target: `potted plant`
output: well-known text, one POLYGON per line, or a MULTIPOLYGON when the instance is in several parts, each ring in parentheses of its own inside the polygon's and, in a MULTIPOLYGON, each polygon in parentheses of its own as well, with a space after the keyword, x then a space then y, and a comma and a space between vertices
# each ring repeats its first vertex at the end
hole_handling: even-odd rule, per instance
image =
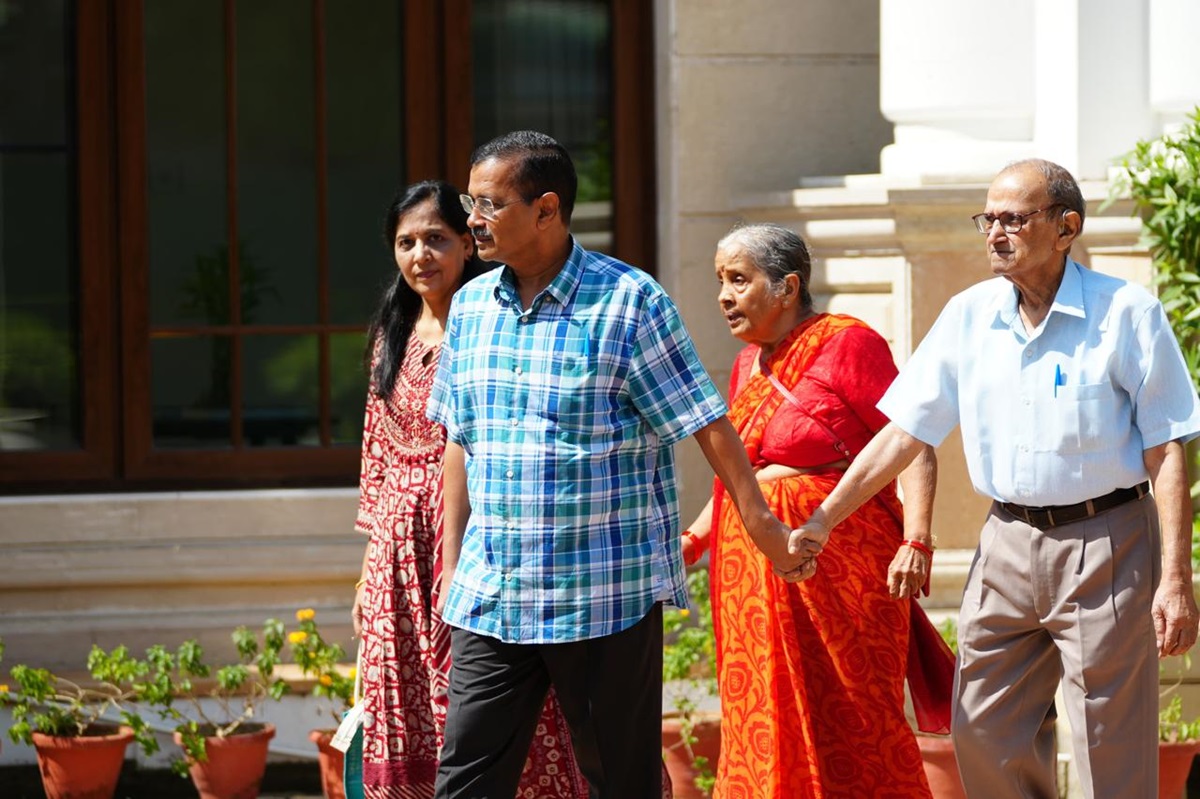
MULTIPOLYGON (((966 794, 961 782, 951 736, 917 731, 916 735, 918 746, 921 752, 924 770, 933 795, 939 799, 966 799, 966 794)), ((957 656, 957 623, 953 617, 946 617, 936 627, 951 651, 957 656)))
POLYGON ((687 581, 689 594, 694 610, 667 608, 664 612, 663 682, 673 711, 664 715, 663 724, 664 759, 677 799, 699 799, 710 796, 714 781, 714 768, 720 749, 720 715, 700 708, 705 698, 717 696, 717 683, 715 675, 715 648, 708 571, 700 567, 688 573, 687 581))
POLYGON ((328 716, 332 725, 311 730, 309 737, 318 747, 322 786, 326 799, 345 799, 343 780, 344 754, 332 746, 330 742, 343 715, 354 703, 355 668, 345 663, 346 653, 340 645, 326 641, 318 629, 314 609, 301 609, 295 614, 300 628, 288 634, 293 661, 299 666, 304 676, 314 679, 312 694, 326 701, 328 716))
POLYGON ((1200 718, 1184 722, 1183 717, 1182 697, 1177 693, 1184 675, 1191 667, 1190 656, 1184 656, 1175 681, 1160 692, 1159 731, 1159 799, 1177 799, 1182 794, 1190 772, 1193 758, 1200 749, 1200 718))
POLYGON ((285 640, 283 623, 269 618, 264 624, 260 636, 242 625, 232 635, 240 660, 215 670, 203 661, 203 649, 194 639, 185 642, 173 653, 161 646, 152 647, 146 654, 154 669, 149 680, 137 687, 145 700, 155 706, 160 716, 174 724, 174 738, 185 756, 171 766, 180 775, 190 775, 202 799, 251 799, 256 796, 265 770, 268 745, 276 730, 272 724, 253 721, 263 701, 279 699, 288 689, 287 683, 275 674, 285 640), (189 703, 191 712, 185 715, 174 705, 179 699, 189 703), (199 681, 211 681, 206 687, 199 681))
POLYGON ((13 666, 10 673, 14 686, 0 686, 0 702, 10 709, 13 722, 7 733, 14 742, 34 746, 47 799, 66 799, 70 797, 110 797, 114 795, 128 744, 135 739, 148 756, 159 750, 155 735, 136 710, 137 682, 152 670, 148 663, 131 657, 123 645, 108 652, 94 645, 86 662, 91 681, 77 683, 44 669, 22 664, 13 666), (115 714, 120 722, 106 720, 115 714))

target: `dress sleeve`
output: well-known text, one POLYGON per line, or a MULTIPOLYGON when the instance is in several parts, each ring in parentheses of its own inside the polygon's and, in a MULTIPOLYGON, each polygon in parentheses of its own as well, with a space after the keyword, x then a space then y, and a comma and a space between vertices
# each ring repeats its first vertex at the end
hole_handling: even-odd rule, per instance
POLYGON ((359 503, 355 526, 355 530, 369 535, 375 532, 376 511, 386 470, 386 443, 380 436, 380 421, 385 410, 384 400, 375 394, 373 382, 368 389, 364 417, 359 487, 359 503))
POLYGON ((820 356, 820 369, 828 385, 873 434, 885 426, 889 420, 876 406, 897 375, 897 368, 885 339, 872 329, 864 327, 848 328, 827 343, 820 356))

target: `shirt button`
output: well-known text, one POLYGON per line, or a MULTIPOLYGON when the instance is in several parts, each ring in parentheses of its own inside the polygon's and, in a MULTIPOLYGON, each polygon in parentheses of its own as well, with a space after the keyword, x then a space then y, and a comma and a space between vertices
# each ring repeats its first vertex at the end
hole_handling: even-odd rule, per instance
POLYGON ((510 421, 511 426, 517 426, 519 422, 517 418, 513 417, 510 421))
POLYGON ((1032 350, 1026 350, 1025 355, 1026 358, 1032 358, 1034 354, 1032 350))
POLYGON ((518 365, 519 366, 516 366, 514 370, 516 375, 522 375, 523 371, 522 367, 518 365))
POLYGON ((506 477, 511 478, 515 477, 514 476, 514 470, 511 470, 511 469, 506 471, 506 477))

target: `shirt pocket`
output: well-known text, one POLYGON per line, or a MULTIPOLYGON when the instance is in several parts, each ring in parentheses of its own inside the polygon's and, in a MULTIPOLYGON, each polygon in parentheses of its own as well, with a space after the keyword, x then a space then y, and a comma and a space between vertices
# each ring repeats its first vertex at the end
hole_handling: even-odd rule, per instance
POLYGON ((1113 386, 1106 383, 1058 386, 1054 397, 1039 409, 1044 416, 1038 425, 1046 434, 1039 437, 1039 449, 1064 454, 1092 452, 1106 448, 1112 439, 1112 434, 1106 435, 1105 430, 1111 431, 1116 422, 1113 416, 1117 405, 1113 386))
POLYGON ((552 425, 567 431, 585 431, 592 428, 601 398, 600 374, 590 339, 582 337, 577 334, 556 340, 549 362, 551 371, 548 376, 546 396, 546 417, 552 425))

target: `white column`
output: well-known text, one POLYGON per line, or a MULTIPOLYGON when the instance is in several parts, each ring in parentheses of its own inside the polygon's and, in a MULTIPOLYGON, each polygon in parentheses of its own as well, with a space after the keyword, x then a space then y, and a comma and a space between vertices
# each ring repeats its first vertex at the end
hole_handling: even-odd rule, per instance
POLYGON ((1036 79, 1032 23, 1034 0, 1013 0, 1000 6, 956 0, 881 0, 881 111, 896 126, 894 143, 881 152, 881 172, 892 177, 990 178, 1006 162, 1031 155, 1035 111, 1033 88, 1036 79))
MULTIPOLYGON (((1080 179, 1104 179, 1112 162, 1133 147, 1137 140, 1156 133, 1149 102, 1148 49, 1148 0, 1056 0, 1037 3, 1031 21, 1036 32, 1035 113, 1034 143, 1037 156, 1060 163, 1080 179)), ((1175 61, 1183 50, 1172 50, 1167 56, 1175 61)))
POLYGON ((1191 113, 1200 102, 1200 49, 1196 43, 1196 34, 1200 29, 1200 4, 1194 0, 1150 0, 1149 27, 1149 58, 1150 106, 1159 116, 1159 130, 1183 123, 1186 114, 1191 113))

